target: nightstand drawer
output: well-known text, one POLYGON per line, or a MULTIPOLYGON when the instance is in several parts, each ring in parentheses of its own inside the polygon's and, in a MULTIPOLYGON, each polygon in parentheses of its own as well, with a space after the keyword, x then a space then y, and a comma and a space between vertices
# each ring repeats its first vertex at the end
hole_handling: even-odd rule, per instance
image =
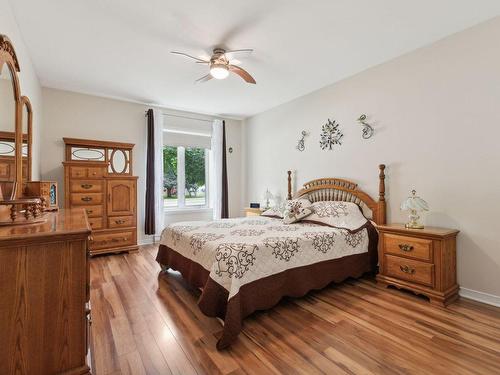
POLYGON ((432 240, 412 237, 401 235, 383 233, 384 248, 384 252, 389 254, 400 255, 420 260, 432 262, 432 240))
POLYGON ((386 275, 405 280, 418 283, 432 287, 434 284, 434 264, 417 261, 391 255, 384 255, 384 266, 386 275))

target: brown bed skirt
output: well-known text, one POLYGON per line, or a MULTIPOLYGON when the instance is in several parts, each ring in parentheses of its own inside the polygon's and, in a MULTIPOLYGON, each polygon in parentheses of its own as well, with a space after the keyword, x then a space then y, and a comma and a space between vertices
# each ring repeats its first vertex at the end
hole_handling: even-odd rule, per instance
POLYGON ((251 282, 242 286, 237 294, 228 301, 229 292, 208 276, 209 272, 200 265, 181 255, 174 250, 164 245, 160 245, 156 260, 163 267, 168 267, 181 273, 183 277, 193 286, 204 288, 197 305, 206 316, 221 318, 224 322, 223 333, 217 343, 217 349, 221 350, 228 347, 237 337, 242 328, 243 319, 256 311, 269 309, 274 306, 284 297, 302 297, 312 290, 322 289, 333 282, 338 283, 350 277, 360 277, 365 273, 375 271, 377 263, 377 231, 372 227, 368 229, 370 240, 369 250, 367 253, 352 255, 337 259, 325 261, 306 266, 294 268, 251 282))

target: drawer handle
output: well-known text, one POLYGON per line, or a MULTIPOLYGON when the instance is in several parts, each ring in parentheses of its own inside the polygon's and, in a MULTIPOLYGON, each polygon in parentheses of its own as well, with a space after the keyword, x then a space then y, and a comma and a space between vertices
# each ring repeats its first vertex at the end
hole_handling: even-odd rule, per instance
POLYGON ((415 248, 411 245, 405 244, 399 244, 400 251, 401 250, 406 252, 410 252, 415 248))
POLYGON ((86 189, 90 189, 94 186, 91 184, 83 184, 82 183, 81 188, 86 189))
POLYGON ((115 223, 120 225, 125 223, 126 221, 122 219, 118 220, 115 220, 115 223))
POLYGON ((93 210, 90 210, 88 209, 86 210, 87 214, 92 214, 93 212, 93 210))
POLYGON ((415 269, 410 267, 407 265, 404 266, 400 265, 400 270, 405 273, 409 274, 413 274, 415 273, 415 269))
POLYGON ((88 196, 86 197, 82 197, 81 200, 85 202, 88 202, 92 201, 92 197, 88 197, 88 196))

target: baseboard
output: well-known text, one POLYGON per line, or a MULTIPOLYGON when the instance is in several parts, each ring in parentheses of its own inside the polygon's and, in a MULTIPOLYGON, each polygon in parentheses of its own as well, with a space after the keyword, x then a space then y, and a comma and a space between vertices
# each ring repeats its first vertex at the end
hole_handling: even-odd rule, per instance
POLYGON ((459 291, 459 295, 462 297, 466 298, 487 304, 495 306, 500 307, 500 296, 498 296, 469 289, 461 287, 459 291))

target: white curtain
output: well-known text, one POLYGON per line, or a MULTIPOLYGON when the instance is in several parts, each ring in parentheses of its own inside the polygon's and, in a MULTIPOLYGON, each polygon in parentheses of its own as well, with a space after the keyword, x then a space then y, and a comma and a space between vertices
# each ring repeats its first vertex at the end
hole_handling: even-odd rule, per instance
POLYGON ((155 163, 154 162, 155 175, 155 216, 155 230, 156 236, 160 236, 164 228, 164 213, 163 190, 163 180, 164 176, 163 171, 163 144, 164 146, 163 137, 164 117, 162 111, 159 109, 153 109, 154 127, 154 150, 155 154, 154 157, 155 163))
POLYGON ((212 127, 211 148, 209 163, 210 172, 209 176, 210 186, 209 192, 210 204, 213 210, 213 216, 214 220, 221 219, 222 197, 222 165, 223 143, 223 125, 222 120, 214 120, 212 127))

